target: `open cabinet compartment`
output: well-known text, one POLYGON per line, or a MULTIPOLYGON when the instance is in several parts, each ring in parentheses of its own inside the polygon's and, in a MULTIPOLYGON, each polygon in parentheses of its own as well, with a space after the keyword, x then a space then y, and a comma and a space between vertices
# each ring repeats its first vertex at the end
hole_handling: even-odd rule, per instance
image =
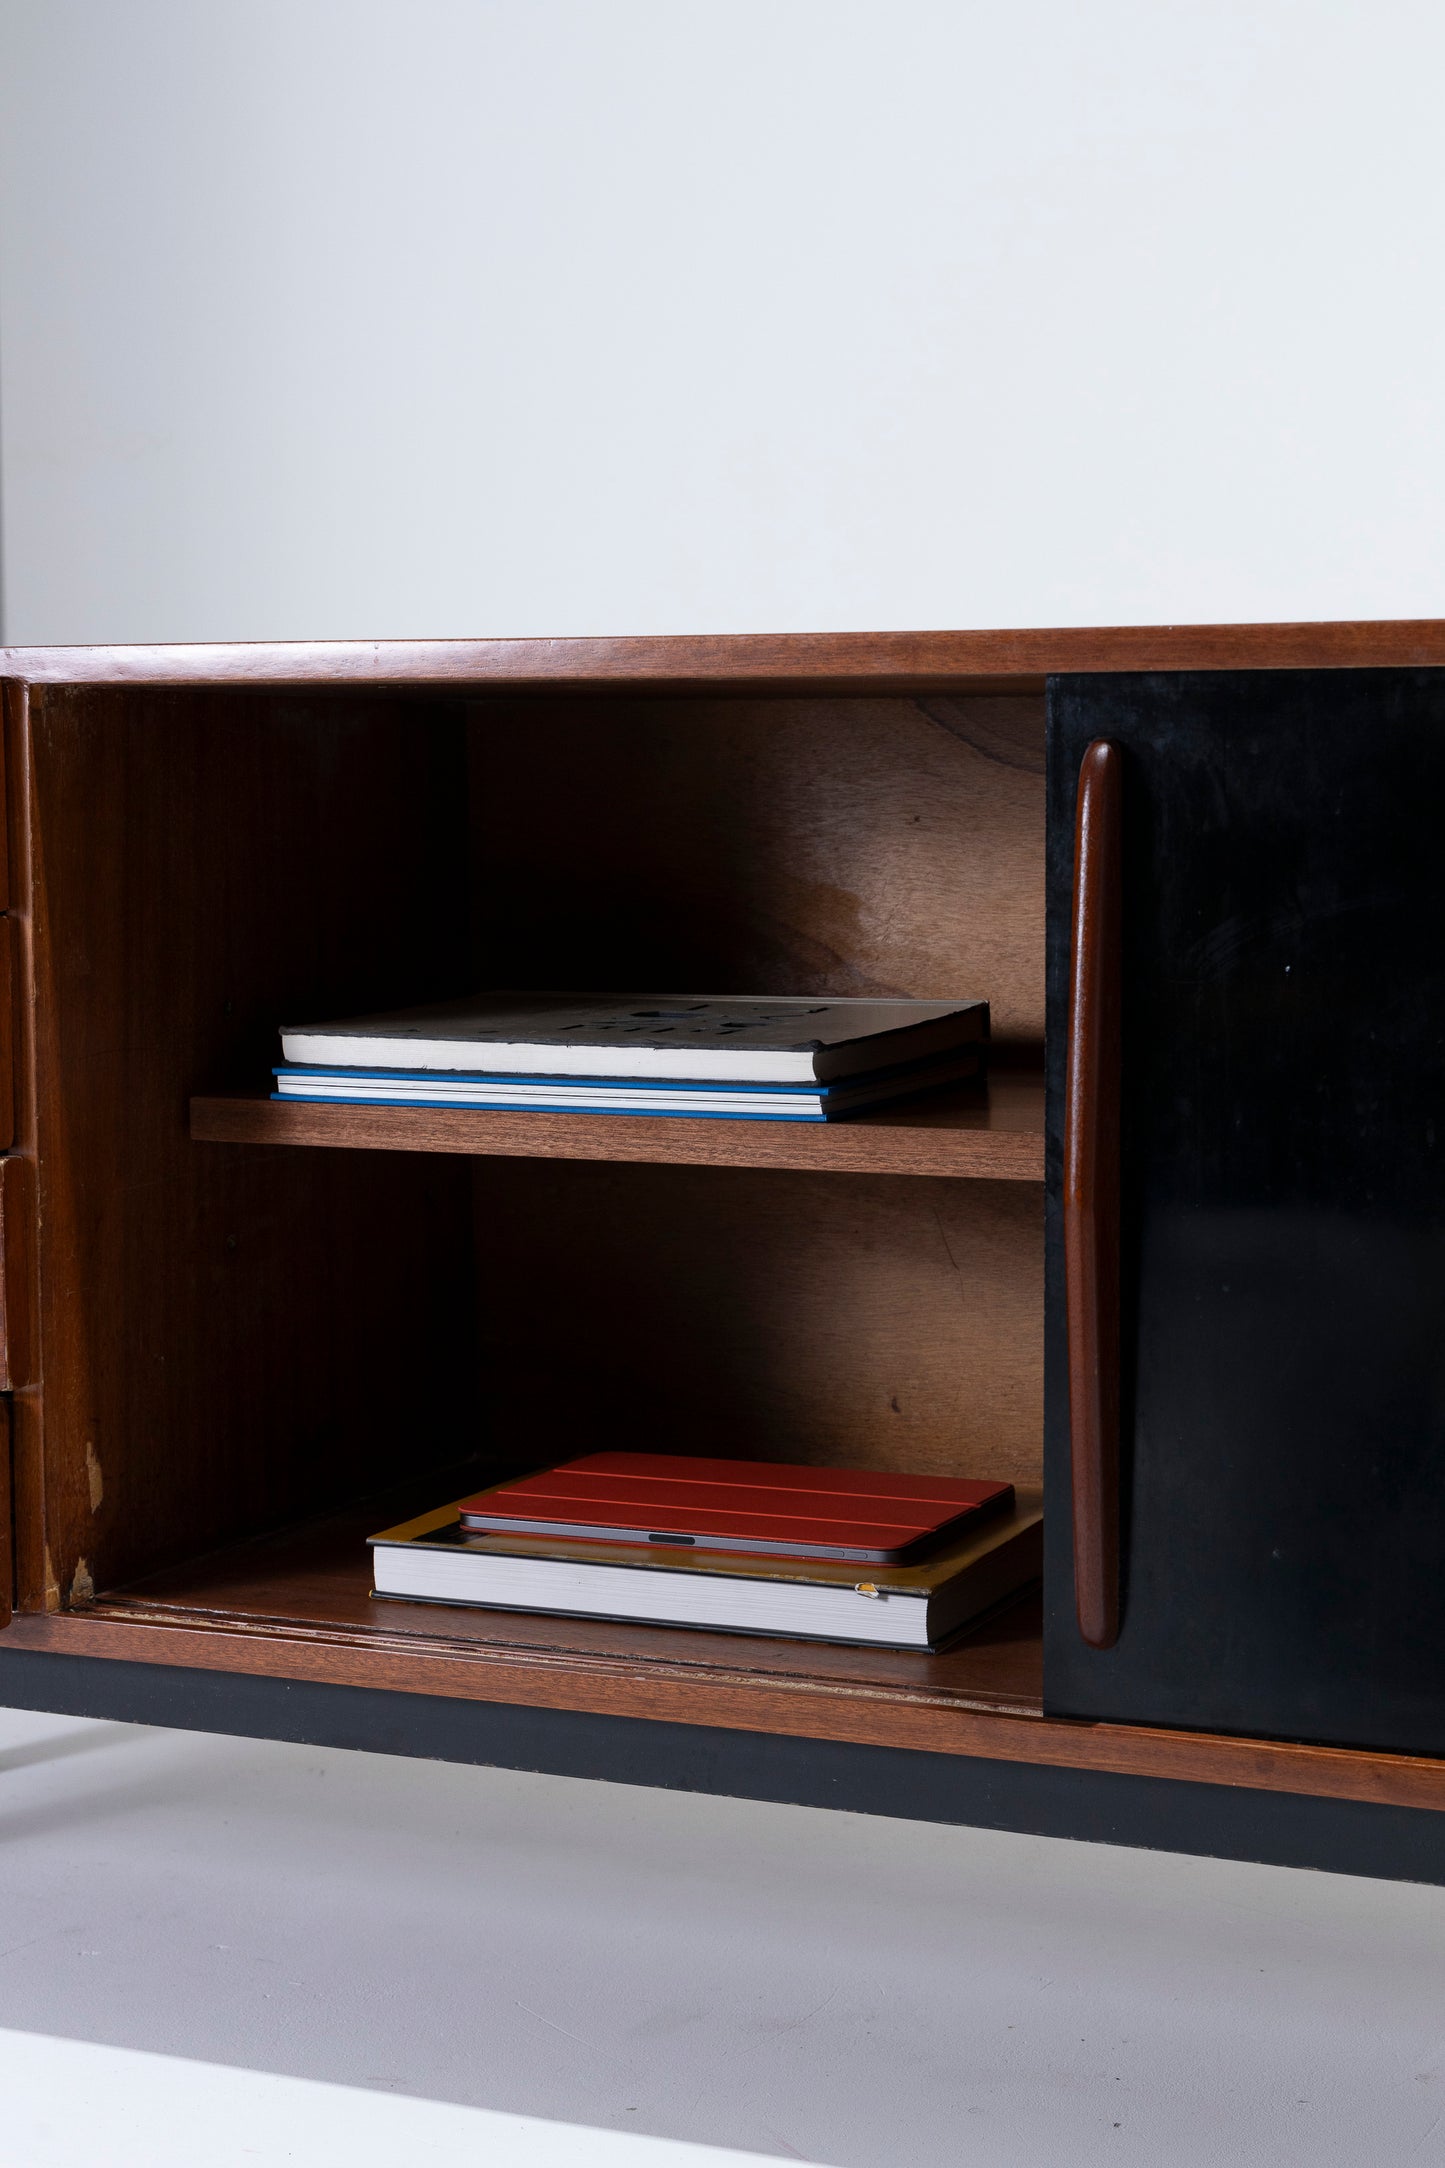
POLYGON ((692 1719, 810 1730, 855 1690, 870 1738, 915 1740, 928 1709, 1040 1709, 1038 1618, 1026 1602, 938 1657, 370 1600, 365 1533, 480 1481, 584 1450, 625 1446, 1039 1480, 1042 1422, 1043 699, 1038 689, 878 694, 605 691, 581 686, 531 691, 33 689, 21 755, 32 983, 29 1132, 38 1172, 38 1388, 20 1396, 16 1515, 20 1634, 58 1612, 91 1635, 163 1636, 153 1656, 574 1707, 616 1706, 616 1671, 692 1719), (441 997, 480 985, 989 998, 999 1061, 991 1080, 832 1127, 290 1107, 264 1096, 279 1024, 441 997))
MULTIPOLYGON (((17 1705, 274 1735, 1444 1880, 1445 1759, 1042 1713, 1038 1608, 1023 1601, 939 1656, 370 1601, 365 1533, 488 1476, 602 1443, 1037 1478, 1044 1341, 1044 696, 1047 673, 1442 669, 1445 623, 195 649, 10 651, 5 658, 12 1033, 15 1139, 0 1157, 0 1408, 13 1424, 15 1618, 0 1638, 0 1690, 17 1705), (828 1126, 271 1105, 265 1093, 279 1023, 390 1006, 484 984, 559 985, 989 997, 998 1059, 988 1084, 828 1126)), ((1069 1499, 1051 1496, 1048 1547, 1068 1545, 1069 1499)))

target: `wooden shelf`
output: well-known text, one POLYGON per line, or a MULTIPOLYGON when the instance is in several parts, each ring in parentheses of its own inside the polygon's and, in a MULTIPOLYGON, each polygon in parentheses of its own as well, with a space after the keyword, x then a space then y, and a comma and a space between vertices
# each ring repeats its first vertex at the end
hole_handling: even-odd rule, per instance
POLYGON ((190 1136, 197 1141, 586 1160, 622 1161, 1040 1182, 1044 1174, 1044 1086, 1040 1072, 1004 1070, 979 1083, 828 1124, 290 1103, 257 1092, 193 1097, 190 1104, 190 1136))
POLYGON ((9 1648, 643 1719, 1418 1807, 1445 1808, 1445 1760, 1050 1717, 1043 1714, 1040 1617, 1037 1598, 1023 1598, 943 1654, 930 1655, 373 1600, 363 1538, 395 1512, 395 1504, 373 1505, 223 1550, 101 1597, 84 1609, 17 1616, 5 1638, 9 1648))
POLYGON ((202 1557, 101 1597, 84 1611, 15 1619, 13 1645, 63 1647, 348 1684, 774 1729, 849 1735, 848 1712, 860 1709, 871 1736, 890 1709, 925 1720, 929 1711, 992 1710, 1036 1719, 1041 1710, 1041 1644, 1037 1599, 1024 1599, 997 1614, 985 1629, 940 1655, 373 1599, 366 1534, 419 1505, 420 1492, 379 1502, 202 1557))

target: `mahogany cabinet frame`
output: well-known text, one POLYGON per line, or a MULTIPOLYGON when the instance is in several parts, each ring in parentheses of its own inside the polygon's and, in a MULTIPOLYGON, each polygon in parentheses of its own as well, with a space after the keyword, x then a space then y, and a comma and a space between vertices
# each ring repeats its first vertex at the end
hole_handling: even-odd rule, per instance
MULTIPOLYGON (((140 1596, 79 1598, 75 1587, 17 1611, 0 1639, 0 1699, 24 1705, 608 1777, 1445 1880, 1445 1760, 1048 1718, 1005 1659, 941 1690, 872 1677, 843 1661, 764 1659, 643 1629, 556 1651, 542 1633, 505 1642, 330 1618, 289 1617, 140 1596)), ((26 803, 26 702, 33 688, 96 686, 147 694, 161 688, 563 688, 674 693, 1039 694, 1051 672, 1445 667, 1445 621, 786 636, 329 643, 1 650, 10 802, 7 938, 17 1056, 13 1146, 0 1165, 5 1204, 6 1410, 14 1415, 14 1509, 22 1513, 45 1382, 32 1373, 35 1255, 24 1224, 36 1149, 35 1081, 25 1065, 34 989, 26 803)), ((650 1122, 605 1140, 505 1116, 482 1147, 446 1113, 400 1117, 382 1110, 275 1109, 260 1095, 206 1093, 191 1110, 196 1139, 398 1148, 397 1120, 414 1125, 406 1149, 609 1158, 729 1157, 703 1124, 685 1152, 650 1122)), ((1041 1180, 1043 1119, 1026 1086, 992 1118, 968 1116, 935 1132, 911 1121, 757 1143, 747 1164, 1041 1180)))

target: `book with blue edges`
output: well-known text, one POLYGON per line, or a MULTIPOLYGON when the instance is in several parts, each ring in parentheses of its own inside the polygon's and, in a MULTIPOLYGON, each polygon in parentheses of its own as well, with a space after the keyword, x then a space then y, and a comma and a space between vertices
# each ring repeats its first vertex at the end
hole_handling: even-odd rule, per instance
POLYGON ((690 1116, 759 1120, 828 1121, 861 1109, 975 1075, 980 1065, 976 1048, 962 1053, 839 1084, 804 1086, 750 1085, 726 1086, 595 1078, 583 1080, 477 1074, 324 1069, 285 1065, 275 1067, 276 1099, 349 1104, 493 1109, 528 1108, 536 1111, 690 1116))
POLYGON ((987 1002, 500 993, 414 1010, 282 1029, 283 1062, 275 1069, 275 1098, 344 1103, 823 1121, 976 1074, 989 1028, 987 1002))

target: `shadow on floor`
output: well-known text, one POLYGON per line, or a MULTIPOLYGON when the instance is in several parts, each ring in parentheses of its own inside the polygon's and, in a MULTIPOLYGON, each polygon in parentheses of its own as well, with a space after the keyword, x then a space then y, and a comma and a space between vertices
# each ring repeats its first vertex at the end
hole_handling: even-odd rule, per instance
POLYGON ((101 1750, 135 1740, 145 1727, 123 1723, 98 1723, 80 1732, 68 1732, 20 1746, 0 1750, 0 1775, 31 1766, 101 1750))

